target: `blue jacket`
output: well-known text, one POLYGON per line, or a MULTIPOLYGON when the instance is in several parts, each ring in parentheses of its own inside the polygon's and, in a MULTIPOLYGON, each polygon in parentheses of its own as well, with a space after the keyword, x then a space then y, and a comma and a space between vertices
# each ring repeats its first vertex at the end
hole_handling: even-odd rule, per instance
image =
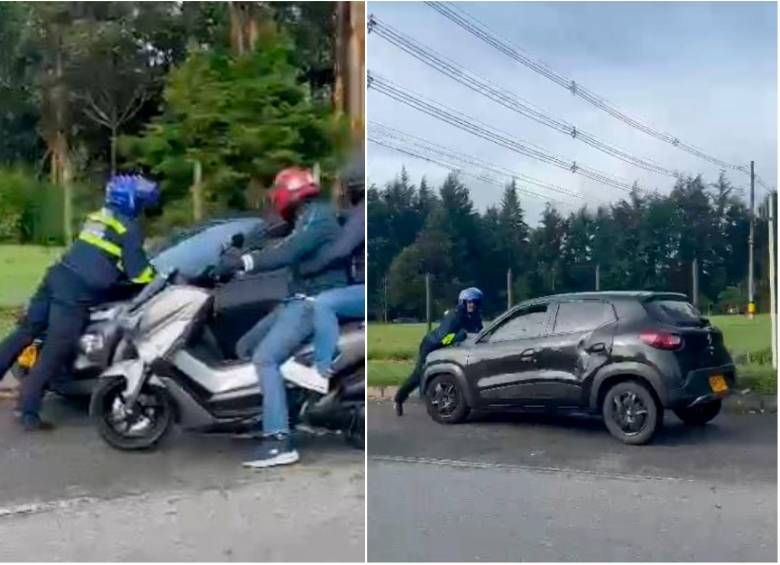
POLYGON ((312 258, 303 263, 300 270, 302 274, 306 276, 319 273, 328 268, 342 267, 348 274, 351 284, 363 284, 365 280, 365 249, 364 245, 365 237, 365 204, 362 200, 358 205, 354 206, 350 211, 346 221, 335 240, 321 247, 312 258))
POLYGON ((294 275, 293 292, 314 295, 329 288, 344 286, 348 283, 345 270, 338 266, 329 266, 310 278, 300 278, 299 267, 303 262, 313 258, 322 247, 334 241, 338 235, 340 228, 335 210, 330 204, 319 200, 312 200, 303 204, 296 213, 293 230, 288 236, 276 243, 244 255, 246 270, 251 272, 262 271, 269 271, 287 267, 291 269, 294 275))
POLYGON ((106 291, 119 282, 127 281, 139 284, 145 284, 151 281, 155 273, 149 262, 143 247, 144 236, 138 221, 109 209, 103 209, 88 216, 77 239, 61 258, 61 264, 74 272, 90 288, 98 292, 106 291))

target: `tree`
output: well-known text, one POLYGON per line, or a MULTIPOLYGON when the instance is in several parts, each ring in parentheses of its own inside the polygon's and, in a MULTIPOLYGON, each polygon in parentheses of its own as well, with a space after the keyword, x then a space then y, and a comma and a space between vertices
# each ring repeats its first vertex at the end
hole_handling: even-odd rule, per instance
POLYGON ((123 139, 120 146, 132 160, 164 176, 164 192, 167 202, 188 199, 193 163, 200 163, 203 173, 202 200, 195 194, 193 209, 246 208, 249 180, 258 191, 269 186, 278 169, 292 164, 306 166, 321 165, 326 186, 340 162, 341 142, 345 138, 343 125, 334 119, 328 107, 313 100, 297 68, 291 64, 294 46, 283 32, 275 32, 259 36, 255 51, 237 58, 226 53, 206 51, 194 46, 185 63, 170 73, 164 93, 165 107, 163 115, 151 122, 142 135, 123 139))

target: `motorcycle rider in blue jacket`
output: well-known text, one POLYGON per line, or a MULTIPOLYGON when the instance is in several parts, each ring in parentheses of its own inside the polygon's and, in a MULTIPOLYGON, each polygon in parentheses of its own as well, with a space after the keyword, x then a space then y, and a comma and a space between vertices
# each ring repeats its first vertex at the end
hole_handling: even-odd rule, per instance
POLYGON ((53 425, 40 419, 39 414, 46 385, 67 367, 75 354, 80 336, 88 320, 89 308, 105 300, 112 288, 122 280, 145 285, 156 276, 143 249, 143 234, 138 218, 143 208, 156 205, 159 199, 159 189, 157 184, 141 176, 118 175, 111 178, 106 185, 105 203, 102 209, 89 215, 78 237, 57 263, 51 266, 28 306, 25 316, 14 331, 0 345, 0 380, 5 375, 17 358, 36 338, 45 334, 45 339, 37 360, 22 383, 17 411, 24 429, 29 431, 51 429, 53 425))
MULTIPOLYGON (((304 280, 295 275, 294 296, 262 320, 239 340, 235 350, 240 358, 251 358, 257 369, 263 392, 262 442, 255 457, 243 465, 252 469, 295 463, 299 457, 290 440, 289 416, 285 385, 280 367, 311 334, 313 311, 310 298, 326 289, 346 286, 348 277, 342 268, 330 267, 304 280)), ((248 272, 269 271, 289 266, 297 276, 300 264, 313 257, 320 248, 335 239, 339 231, 338 219, 334 208, 328 203, 318 199, 320 187, 310 170, 289 167, 278 174, 270 194, 272 204, 281 217, 294 225, 292 232, 278 244, 243 254, 237 250, 224 254, 218 269, 218 275, 223 276, 242 271, 248 272)))
POLYGON ((328 289, 314 298, 313 309, 314 337, 313 335, 315 369, 296 363, 291 363, 288 369, 291 373, 297 371, 309 376, 302 378, 307 380, 317 378, 310 373, 315 370, 318 375, 328 379, 333 375, 332 367, 339 337, 339 319, 363 320, 365 316, 365 180, 363 154, 353 159, 345 177, 347 190, 352 205, 347 218, 336 239, 328 244, 321 247, 314 257, 301 265, 300 273, 305 276, 311 276, 328 268, 339 267, 346 271, 351 285, 341 288, 328 289))
POLYGON ((425 335, 420 344, 417 360, 413 371, 397 391, 394 400, 395 409, 398 416, 403 416, 403 404, 411 393, 420 385, 425 361, 428 354, 438 349, 449 346, 464 340, 468 333, 477 333, 483 329, 480 310, 483 294, 478 288, 471 287, 463 290, 459 294, 457 308, 445 314, 437 328, 425 335))

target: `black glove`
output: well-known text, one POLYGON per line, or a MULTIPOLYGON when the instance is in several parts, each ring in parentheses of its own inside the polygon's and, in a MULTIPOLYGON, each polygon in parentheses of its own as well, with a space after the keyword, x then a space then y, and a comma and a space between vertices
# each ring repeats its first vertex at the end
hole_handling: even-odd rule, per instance
POLYGON ((226 279, 231 277, 236 273, 244 269, 244 264, 241 251, 234 247, 230 247, 221 255, 219 264, 215 270, 215 276, 219 279, 226 279))

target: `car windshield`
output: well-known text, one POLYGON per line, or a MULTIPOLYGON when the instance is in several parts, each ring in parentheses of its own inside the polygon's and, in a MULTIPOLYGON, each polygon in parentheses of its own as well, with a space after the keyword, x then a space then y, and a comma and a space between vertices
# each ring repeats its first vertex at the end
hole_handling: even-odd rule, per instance
POLYGON ((650 315, 657 320, 680 326, 702 326, 705 320, 695 306, 685 300, 679 299, 674 299, 665 298, 652 300, 646 303, 645 306, 650 315))

